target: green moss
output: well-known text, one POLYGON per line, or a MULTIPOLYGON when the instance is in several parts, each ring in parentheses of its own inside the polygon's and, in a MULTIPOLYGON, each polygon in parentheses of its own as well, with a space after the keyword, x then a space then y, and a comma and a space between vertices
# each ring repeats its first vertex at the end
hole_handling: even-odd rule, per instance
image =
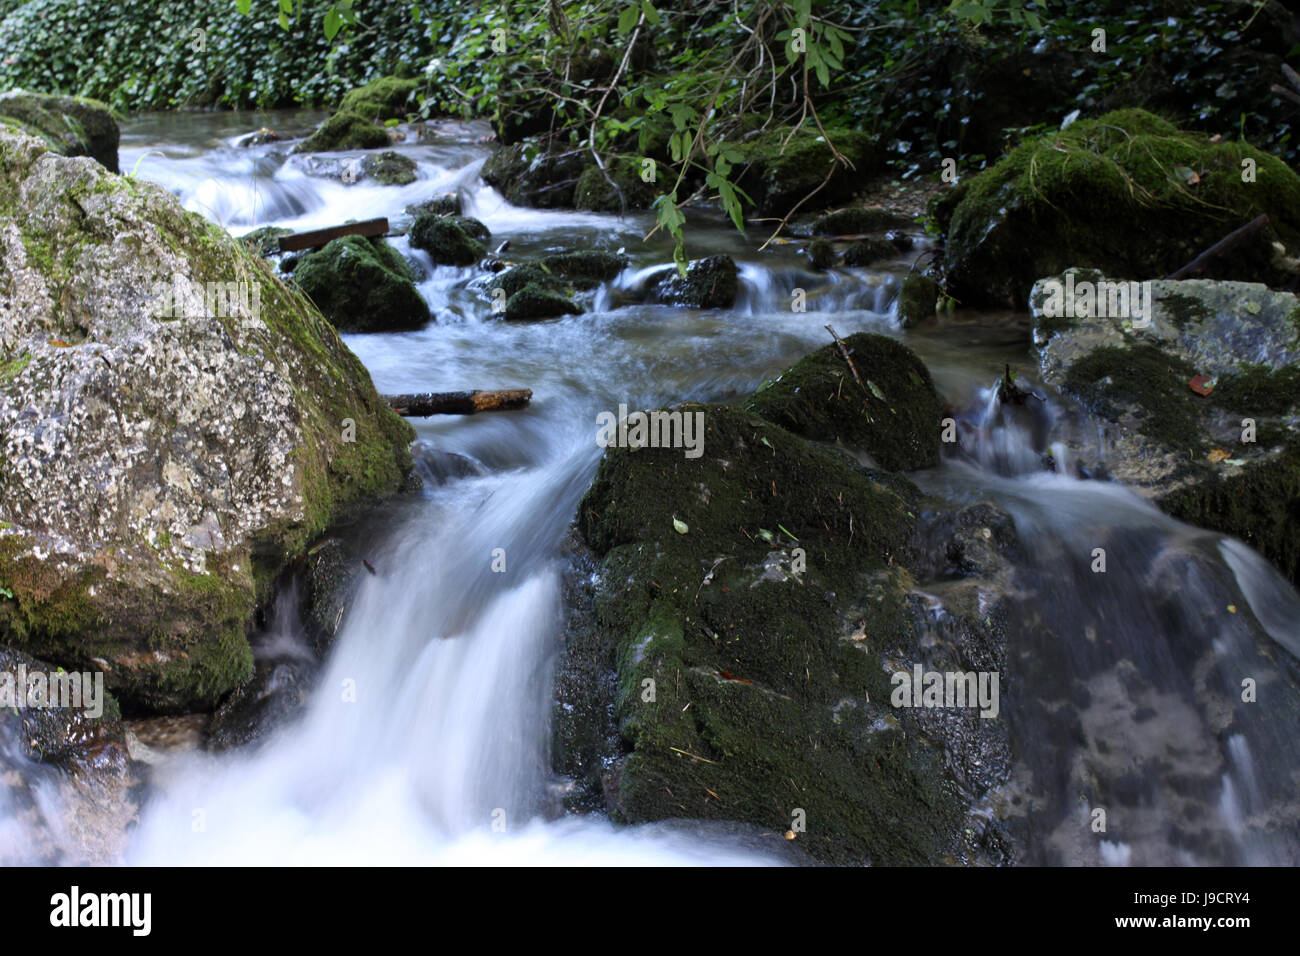
POLYGON ((535 320, 581 314, 582 308, 565 296, 530 281, 508 298, 503 317, 508 320, 535 320))
POLYGON ((1180 330, 1187 328, 1191 324, 1199 323, 1210 316, 1210 312, 1201 301, 1193 297, 1170 293, 1161 297, 1161 304, 1173 325, 1180 330))
POLYGON ((836 255, 834 245, 826 239, 815 239, 809 245, 807 251, 810 262, 814 269, 821 271, 831 268, 836 264, 836 255))
POLYGON ((815 235, 832 236, 881 232, 910 225, 905 219, 880 208, 858 207, 849 207, 820 216, 810 226, 815 235))
POLYGON ((394 76, 385 76, 367 83, 348 92, 339 104, 339 112, 349 112, 357 114, 371 121, 379 121, 391 119, 403 119, 418 108, 415 98, 420 86, 419 79, 405 79, 394 76))
POLYGON ((8 382, 15 378, 30 364, 31 358, 30 354, 24 353, 24 354, 12 360, 0 364, 0 382, 8 382))
POLYGON ((750 197, 760 215, 784 215, 805 197, 817 190, 810 206, 832 204, 849 198, 881 165, 881 156, 872 137, 861 131, 847 130, 835 131, 831 137, 838 150, 853 163, 853 171, 839 165, 828 181, 822 186, 833 159, 831 149, 822 137, 801 132, 790 137, 791 130, 787 127, 772 130, 761 139, 731 144, 744 156, 744 163, 734 178, 741 190, 750 197))
POLYGON ((119 128, 109 108, 99 101, 79 97, 35 94, 14 90, 0 96, 0 115, 13 121, 4 125, 20 128, 39 137, 64 156, 91 156, 112 172, 118 173, 119 128))
POLYGON ((636 157, 616 157, 607 167, 606 173, 594 165, 584 170, 579 177, 574 192, 574 208, 581 210, 615 213, 621 212, 625 208, 629 210, 648 209, 658 193, 654 184, 642 182, 639 161, 636 157), (611 178, 618 189, 610 185, 611 178), (619 189, 623 195, 620 200, 619 189))
POLYGON ((931 277, 918 273, 911 273, 904 279, 899 293, 898 314, 903 326, 908 327, 934 315, 939 293, 939 287, 937 281, 931 277))
POLYGON ((808 814, 807 850, 833 862, 919 863, 933 861, 958 817, 957 801, 944 789, 942 763, 930 745, 875 726, 888 715, 889 681, 875 654, 908 628, 903 601, 905 573, 891 565, 909 538, 915 501, 871 480, 846 461, 736 407, 685 405, 680 411, 705 414, 704 455, 685 459, 681 449, 609 449, 579 512, 579 530, 603 560, 603 578, 619 584, 604 591, 595 608, 600 628, 614 642, 619 730, 630 751, 618 782, 622 813, 630 821, 685 817, 743 820, 783 833, 797 808, 808 814), (764 580, 761 568, 775 559, 789 568, 796 537, 808 564, 798 575, 764 580), (868 636, 868 646, 839 638, 860 627, 868 636), (847 619, 838 611, 830 593, 846 595, 847 619), (655 681, 656 700, 645 701, 646 680, 655 681))
POLYGON ((381 149, 391 145, 392 141, 386 130, 357 113, 341 111, 330 116, 310 137, 295 148, 294 153, 337 151, 355 149, 381 149))
POLYGON ((1300 365, 1292 364, 1276 370, 1264 365, 1244 364, 1238 372, 1220 377, 1211 397, 1214 402, 1227 409, 1255 416, 1285 414, 1300 404, 1300 365))
POLYGON ((1114 278, 1146 279, 1171 273, 1237 227, 1266 212, 1270 228, 1217 263, 1215 268, 1234 278, 1275 283, 1282 280, 1272 265, 1270 239, 1279 239, 1290 248, 1300 248, 1300 178, 1280 160, 1239 141, 1213 143, 1201 134, 1180 131, 1164 120, 1140 109, 1120 110, 1026 141, 989 169, 971 179, 952 215, 944 254, 950 291, 966 305, 1023 305, 1034 279, 1076 266, 1097 268, 1114 278), (1255 160, 1256 182, 1242 183, 1242 160, 1255 160))
POLYGON ((417 217, 410 230, 409 239, 412 246, 427 251, 436 264, 467 266, 477 262, 487 253, 483 243, 466 231, 465 223, 478 222, 474 220, 460 221, 461 217, 422 215, 417 217))
POLYGON ((1074 363, 1063 382, 1063 389, 1075 395, 1095 413, 1116 422, 1126 410, 1131 410, 1140 421, 1139 431, 1174 450, 1194 456, 1205 448, 1206 441, 1202 428, 1205 400, 1191 391, 1189 385, 1196 372, 1189 364, 1150 345, 1100 348, 1074 363))
POLYGON ((294 282, 307 294, 331 323, 341 330, 358 332, 408 330, 423 327, 431 318, 428 308, 413 282, 413 272, 399 252, 381 240, 371 240, 355 235, 334 239, 320 250, 300 259, 293 272, 294 282))
POLYGON ((1291 442, 1278 457, 1247 465, 1232 473, 1221 474, 1164 496, 1157 502, 1163 511, 1181 520, 1243 540, 1261 553, 1296 585, 1300 586, 1300 467, 1300 444, 1292 434, 1291 442))
POLYGON ((939 457, 941 406, 927 368, 912 351, 892 338, 860 332, 843 340, 864 383, 860 387, 837 345, 831 344, 806 357, 748 400, 747 407, 761 416, 807 438, 819 441, 840 441, 868 452, 887 470, 911 470, 937 465, 939 457))
POLYGON ((285 228, 267 225, 256 229, 242 237, 242 241, 255 250, 260 256, 267 257, 279 251, 279 238, 293 234, 293 230, 285 228))
POLYGON ((366 158, 365 167, 369 175, 381 185, 406 185, 416 181, 417 165, 413 159, 391 150, 387 150, 375 156, 366 158))

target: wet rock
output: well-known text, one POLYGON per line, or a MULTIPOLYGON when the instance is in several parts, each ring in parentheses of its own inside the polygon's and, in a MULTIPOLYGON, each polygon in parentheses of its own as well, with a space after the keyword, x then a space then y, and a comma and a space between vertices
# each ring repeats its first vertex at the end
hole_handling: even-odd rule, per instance
POLYGON ((418 204, 408 205, 405 209, 405 213, 410 216, 415 217, 422 215, 447 216, 459 216, 462 212, 462 201, 459 193, 449 192, 432 197, 418 204))
POLYGON ((487 230, 476 220, 459 217, 435 216, 426 214, 417 217, 410 230, 409 237, 412 247, 427 251, 436 264, 465 266, 474 264, 485 256, 486 250, 474 233, 486 238, 487 230))
POLYGON ((243 746, 267 738, 270 733, 299 715, 309 696, 320 666, 309 657, 299 657, 282 657, 257 660, 251 678, 241 685, 223 701, 214 714, 208 732, 207 745, 210 750, 220 752, 243 746))
POLYGON ((169 192, 142 180, 126 182, 85 158, 62 158, 36 139, 0 130, 0 198, 0 264, 0 589, 0 633, 5 641, 68 669, 104 669, 108 688, 131 708, 172 711, 213 705, 252 670, 246 628, 276 573, 345 512, 396 491, 410 467, 411 428, 384 406, 363 367, 304 296, 280 284, 247 246, 181 206, 169 192), (249 296, 209 302, 209 290, 241 282, 249 296), (344 442, 344 418, 354 422, 356 442, 344 442))
POLYGON ((332 115, 307 139, 294 148, 295 153, 327 152, 358 149, 382 149, 393 144, 389 132, 358 113, 340 111, 332 115))
POLYGON ((581 289, 595 288, 602 282, 614 279, 630 264, 628 258, 620 253, 592 252, 567 253, 544 256, 537 260, 537 265, 552 275, 566 281, 571 286, 581 289))
POLYGON ((573 208, 576 185, 581 175, 591 161, 589 154, 581 150, 558 153, 544 151, 539 144, 528 142, 504 147, 486 161, 480 173, 484 181, 498 189, 508 201, 514 204, 537 208, 573 208))
POLYGON ((1272 243, 1278 241, 1293 254, 1300 249, 1300 178, 1284 162, 1236 139, 1214 143, 1199 133, 1184 132, 1143 110, 1120 110, 1023 143, 995 165, 957 187, 961 192, 935 208, 946 236, 944 256, 948 292, 966 306, 1023 308, 1033 281, 1073 266, 1097 269, 1114 278, 1151 280, 1170 274, 1262 212, 1269 215, 1269 226, 1212 264, 1206 276, 1284 285, 1295 280, 1295 272, 1278 265, 1272 243), (1243 182, 1243 159, 1255 162, 1256 181, 1243 182))
POLYGON ((877 207, 848 207, 825 214, 814 220, 811 225, 813 235, 824 236, 855 235, 884 232, 893 229, 905 228, 911 224, 905 218, 877 207))
POLYGON ((463 455, 438 449, 425 441, 416 441, 411 448, 415 464, 415 470, 426 486, 441 486, 454 479, 484 474, 483 468, 473 460, 463 455))
POLYGON ((247 245, 263 258, 268 258, 278 253, 279 249, 279 238, 293 234, 293 230, 285 228, 268 225, 257 228, 240 238, 247 245))
POLYGON ((911 470, 934 466, 939 462, 941 405, 926 367, 909 348, 889 337, 859 332, 842 340, 864 384, 859 386, 837 345, 833 343, 807 356, 749 399, 746 406, 762 417, 807 438, 819 441, 837 441, 865 451, 888 470, 911 470))
POLYGON ((271 129, 264 127, 241 138, 236 142, 237 147, 245 148, 264 145, 282 141, 285 137, 271 129))
POLYGON ((415 181, 417 168, 415 161, 409 157, 390 150, 374 156, 366 156, 361 163, 364 174, 382 185, 406 185, 415 181))
POLYGON ((293 279, 337 329, 349 332, 399 331, 421 328, 431 320, 429 309, 414 284, 415 273, 401 254, 383 241, 356 236, 345 236, 333 240, 318 251, 302 257, 293 270, 293 279))
POLYGON ((516 292, 510 295, 506 303, 504 317, 508 320, 534 320, 581 314, 583 309, 563 294, 550 290, 534 282, 529 282, 516 292))
POLYGON ((573 779, 572 810, 609 809, 617 820, 636 823, 671 818, 742 821, 781 836, 802 811, 810 824, 798 843, 815 858, 829 862, 893 864, 988 858, 966 835, 977 794, 1001 776, 997 764, 981 774, 973 761, 1000 752, 996 731, 931 722, 942 740, 964 749, 969 765, 920 732, 916 712, 891 706, 891 665, 920 656, 932 629, 916 612, 904 563, 922 557, 915 547, 917 496, 875 480, 845 456, 825 451, 737 407, 687 405, 677 411, 704 414, 704 453, 694 459, 671 447, 610 448, 578 512, 582 547, 570 546, 573 565, 566 592, 576 597, 558 673, 554 728, 557 769, 573 779))
POLYGON ((911 272, 904 279, 900 290, 898 304, 898 315, 902 324, 906 328, 914 325, 934 315, 940 290, 938 283, 933 277, 917 272, 911 272))
POLYGON ((1290 293, 1272 291, 1259 284, 1205 280, 1151 281, 1149 326, 1137 314, 1111 314, 1109 278, 1091 270, 1074 271, 1036 284, 1030 295, 1042 380, 1074 398, 1106 425, 1104 445, 1092 429, 1061 420, 1052 436, 1086 472, 1107 474, 1134 487, 1175 517, 1246 540, 1294 581, 1300 578, 1300 522, 1287 504, 1300 493, 1300 299, 1290 293), (1078 305, 1084 288, 1103 291, 1104 304, 1081 316, 1059 315, 1072 279, 1078 305), (1190 385, 1195 377, 1204 377, 1210 394, 1200 396, 1190 385))
POLYGON ((355 595, 357 583, 365 567, 362 562, 341 539, 332 538, 316 544, 306 557, 301 575, 299 612, 314 650, 322 659, 332 647, 340 632, 345 614, 355 595))
POLYGON ((815 270, 822 271, 831 268, 836 264, 837 258, 833 244, 826 239, 817 239, 810 243, 807 250, 810 262, 815 270))
POLYGON ((734 305, 739 287, 737 267, 729 255, 714 255, 690 262, 685 278, 681 276, 674 269, 665 271, 655 282, 654 296, 660 300, 669 304, 701 309, 716 308, 729 308, 734 305))
POLYGON ((23 746, 28 759, 40 762, 54 763, 74 769, 81 764, 93 764, 108 750, 116 748, 125 756, 126 746, 119 704, 106 689, 100 699, 94 685, 94 674, 104 674, 98 669, 77 672, 76 694, 82 701, 82 707, 38 706, 28 691, 43 695, 50 704, 55 703, 52 691, 45 690, 51 675, 58 674, 63 669, 12 648, 0 644, 0 725, 10 729, 23 746), (89 675, 89 687, 85 680, 79 675, 89 675))
POLYGON ((345 95, 339 105, 339 113, 354 113, 373 123, 393 119, 404 119, 419 108, 416 98, 421 84, 419 79, 384 76, 353 89, 345 95))
POLYGON ((120 136, 119 126, 108 106, 97 100, 70 96, 38 94, 16 89, 0 95, 0 125, 18 129, 42 139, 54 150, 66 156, 90 156, 114 174, 119 172, 118 151, 120 136))
POLYGON ((800 208, 813 209, 843 201, 864 187, 868 178, 881 168, 881 157, 872 137, 859 131, 843 131, 832 136, 836 146, 855 166, 852 170, 838 164, 827 185, 818 190, 834 160, 831 150, 821 137, 800 133, 783 146, 790 128, 772 130, 761 142, 742 142, 736 147, 744 156, 744 164, 735 182, 754 201, 756 212, 762 216, 784 216, 815 190, 819 191, 800 208))
POLYGON ((895 257, 899 251, 896 244, 886 239, 877 237, 869 237, 852 243, 845 249, 842 259, 844 265, 851 267, 867 267, 881 261, 895 257))
POLYGON ((574 196, 574 208, 581 210, 616 213, 650 208, 657 195, 656 186, 641 179, 639 161, 629 157, 620 157, 608 164, 605 172, 593 164, 583 171, 576 182, 574 196))

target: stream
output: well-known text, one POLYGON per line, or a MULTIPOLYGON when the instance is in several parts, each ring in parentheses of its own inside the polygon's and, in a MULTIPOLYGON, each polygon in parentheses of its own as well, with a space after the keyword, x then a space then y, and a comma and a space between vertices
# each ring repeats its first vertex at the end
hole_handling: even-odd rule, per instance
MULTIPOLYGON (((321 116, 293 113, 144 115, 124 125, 120 166, 177 193, 184 205, 239 235, 265 223, 303 230, 381 216, 404 223, 404 206, 453 190, 511 257, 586 249, 625 250, 633 266, 588 299, 586 314, 537 323, 499 322, 476 286, 479 269, 436 266, 400 236, 389 241, 426 270, 419 287, 437 320, 417 332, 344 336, 383 393, 522 387, 534 390, 530 407, 511 413, 413 420, 426 479, 421 497, 401 504, 371 552, 375 575, 366 575, 304 713, 261 745, 225 754, 189 753, 157 766, 124 862, 135 864, 767 864, 789 859, 742 829, 702 824, 617 827, 600 817, 561 815, 549 755, 550 686, 565 623, 563 540, 601 457, 595 438, 598 412, 741 397, 829 340, 826 322, 841 336, 866 330, 900 337, 927 362, 938 388, 977 435, 964 454, 949 454, 939 468, 910 476, 928 493, 954 506, 989 500, 1012 515, 1022 549, 1001 699, 1012 742, 1012 778, 986 798, 988 814, 1018 818, 1019 862, 1034 864, 1295 864, 1300 861, 1300 666, 1300 597, 1270 565, 1241 543, 1174 522, 1123 486, 1072 477, 1067 462, 1046 473, 1032 430, 1002 419, 989 395, 1006 362, 1033 378, 1028 315, 957 313, 904 333, 893 318, 893 298, 915 252, 873 268, 810 272, 798 242, 755 251, 765 234, 755 225, 745 240, 717 216, 698 214, 688 228, 694 256, 723 251, 737 259, 743 289, 734 309, 706 311, 615 303, 645 272, 671 262, 671 244, 659 236, 643 243, 654 218, 514 208, 480 180, 486 125, 447 123, 430 140, 396 146, 419 163, 419 180, 408 186, 351 185, 307 173, 286 142, 239 149, 234 140, 259 126, 305 133, 321 116), (1208 703, 1210 691, 1235 698, 1245 677, 1259 686, 1255 716, 1232 725, 1208 703), (429 465, 449 453, 469 460, 461 475, 434 475, 429 465), (1101 806, 1123 839, 1088 832, 1087 820, 1101 806), (1107 574, 1089 568, 1096 546, 1110 555, 1107 574), (507 572, 489 573, 494 549, 505 549, 507 572), (795 287, 808 290, 807 312, 789 307, 795 287)), ((306 637, 287 596, 254 642, 261 656, 305 654, 306 637)), ((8 822, 0 831, 0 858, 17 834, 8 822)), ((1051 414, 1078 414, 1052 395, 1051 414)))

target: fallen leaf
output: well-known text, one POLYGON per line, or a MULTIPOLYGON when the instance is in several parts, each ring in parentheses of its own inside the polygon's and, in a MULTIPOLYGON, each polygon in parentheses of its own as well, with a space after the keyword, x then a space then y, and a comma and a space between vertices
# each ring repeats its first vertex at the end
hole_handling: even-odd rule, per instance
POLYGON ((680 534, 688 534, 689 528, 687 524, 674 517, 673 520, 673 526, 675 531, 680 534))
POLYGON ((1227 605, 1227 609, 1230 613, 1235 614, 1237 613, 1237 609, 1235 605, 1227 605))
POLYGON ((1250 300, 1246 302, 1244 307, 1246 312, 1251 315, 1256 315, 1260 314, 1262 307, 1258 301, 1250 300))
POLYGON ((1211 379, 1204 376, 1198 375, 1193 378, 1189 384, 1192 391, 1201 396, 1207 396, 1213 391, 1214 385, 1211 379))
POLYGON ((881 401, 885 401, 885 396, 875 383, 868 379, 866 383, 872 394, 881 401))
POLYGON ((1215 463, 1226 460, 1231 456, 1220 448, 1215 448, 1209 453, 1208 458, 1210 462, 1215 463))
POLYGON ((1186 185, 1193 185, 1200 182, 1200 177, 1195 171, 1190 168, 1185 166, 1178 165, 1174 167, 1175 173, 1184 181, 1186 185))
POLYGON ((50 345, 55 347, 66 348, 71 347, 72 344, 60 339, 52 339, 48 341, 50 345))

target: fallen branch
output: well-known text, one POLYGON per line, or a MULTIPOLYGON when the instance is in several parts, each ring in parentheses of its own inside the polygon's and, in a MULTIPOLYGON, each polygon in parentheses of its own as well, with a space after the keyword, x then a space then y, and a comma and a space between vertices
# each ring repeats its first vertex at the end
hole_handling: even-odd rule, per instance
POLYGON ((365 237, 376 237, 385 235, 389 230, 388 218, 378 218, 361 222, 350 223, 329 228, 293 234, 279 239, 279 251, 284 252, 318 248, 339 237, 350 235, 359 235, 365 237))
POLYGON ((867 389, 862 380, 850 355, 843 342, 829 323, 824 326, 833 337, 837 345, 842 356, 848 365, 857 383, 864 394, 867 394, 867 389))
POLYGON ((405 417, 427 417, 437 414, 473 414, 483 411, 515 410, 526 406, 531 402, 532 393, 531 389, 505 389, 501 390, 481 390, 441 393, 430 393, 383 396, 386 403, 398 414, 405 417))
POLYGON ((1175 272, 1165 277, 1169 280, 1177 280, 1203 272, 1212 260, 1231 250, 1268 224, 1268 216, 1262 214, 1255 219, 1231 233, 1199 255, 1193 260, 1175 272))

